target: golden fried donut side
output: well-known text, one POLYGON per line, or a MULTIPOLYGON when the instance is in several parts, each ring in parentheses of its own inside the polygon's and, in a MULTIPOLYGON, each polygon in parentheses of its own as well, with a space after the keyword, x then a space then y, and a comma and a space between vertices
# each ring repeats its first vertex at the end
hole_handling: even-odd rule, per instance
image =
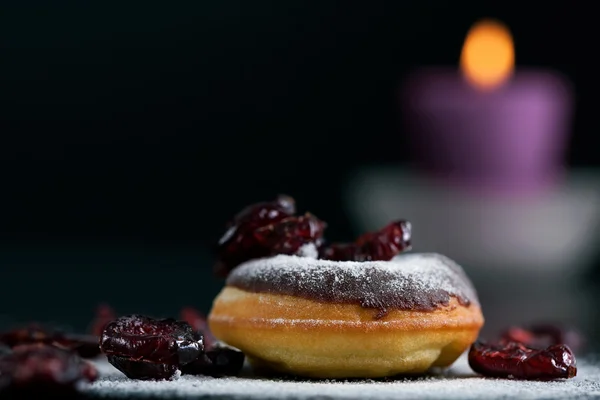
POLYGON ((249 292, 227 285, 215 299, 209 318, 210 329, 218 339, 245 352, 251 363, 258 367, 265 367, 280 372, 315 378, 374 378, 404 374, 423 373, 433 367, 446 367, 452 364, 476 339, 484 321, 480 307, 476 302, 464 307, 453 296, 447 306, 442 306, 432 311, 409 311, 392 309, 380 319, 375 319, 378 310, 364 308, 357 304, 344 304, 321 302, 289 295, 249 292))

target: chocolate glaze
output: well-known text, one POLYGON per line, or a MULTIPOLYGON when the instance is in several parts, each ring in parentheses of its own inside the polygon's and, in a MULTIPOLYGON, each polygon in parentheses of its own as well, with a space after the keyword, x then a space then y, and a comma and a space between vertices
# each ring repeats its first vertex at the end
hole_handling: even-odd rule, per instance
POLYGON ((363 262, 339 262, 302 257, 281 255, 276 257, 254 260, 242 264, 232 271, 227 280, 227 285, 251 292, 262 293, 285 294, 323 302, 359 304, 363 307, 379 310, 376 318, 384 316, 389 309, 430 311, 449 304, 450 298, 455 297, 462 306, 479 302, 474 288, 461 267, 447 257, 433 254, 402 254, 389 261, 363 262))

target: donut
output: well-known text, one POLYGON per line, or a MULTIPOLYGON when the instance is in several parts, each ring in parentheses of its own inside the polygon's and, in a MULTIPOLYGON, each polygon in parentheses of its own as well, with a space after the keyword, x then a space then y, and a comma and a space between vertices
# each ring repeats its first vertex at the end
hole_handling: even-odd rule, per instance
POLYGON ((290 255, 281 255, 244 262, 231 271, 222 290, 215 299, 208 319, 210 328, 218 339, 243 351, 254 368, 313 378, 378 378, 403 374, 421 374, 433 368, 450 366, 476 339, 484 321, 475 289, 461 267, 447 257, 432 253, 403 253, 388 261, 334 261, 290 255))

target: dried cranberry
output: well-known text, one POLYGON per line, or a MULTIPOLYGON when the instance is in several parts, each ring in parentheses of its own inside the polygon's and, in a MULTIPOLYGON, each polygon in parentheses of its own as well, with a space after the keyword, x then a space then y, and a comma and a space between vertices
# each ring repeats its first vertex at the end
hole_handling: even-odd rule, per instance
POLYGON ((306 244, 313 243, 319 246, 321 243, 323 234, 326 224, 310 213, 306 213, 304 216, 288 217, 274 224, 270 224, 256 229, 252 238, 269 253, 265 255, 288 254, 296 254, 306 244))
POLYGON ((107 325, 102 334, 100 343, 101 349, 107 356, 109 362, 128 377, 134 379, 171 379, 176 377, 180 367, 197 359, 203 352, 202 338, 192 328, 188 323, 171 319, 155 319, 139 315, 131 315, 121 317, 107 325))
POLYGON ((217 343, 217 339, 213 335, 209 328, 206 317, 201 313, 195 309, 191 307, 186 307, 181 310, 180 316, 181 320, 187 322, 192 328, 192 329, 203 337, 203 342, 205 350, 207 350, 211 348, 217 343))
POLYGON ((245 355, 240 351, 220 344, 209 329, 205 316, 191 307, 187 307, 181 310, 181 318, 188 323, 199 333, 204 337, 204 341, 205 353, 192 362, 182 367, 181 370, 183 374, 201 375, 207 375, 215 377, 224 376, 233 376, 238 375, 242 368, 245 360, 245 355))
POLYGON ((63 398, 69 398, 78 396, 77 388, 80 383, 96 381, 98 374, 93 365, 85 361, 74 353, 39 343, 37 344, 21 345, 14 347, 12 352, 0 357, 0 389, 2 396, 13 396, 21 398, 46 396, 50 393, 59 395, 63 398))
MULTIPOLYGON (((291 197, 286 195, 278 195, 274 201, 266 202, 260 202, 246 207, 236 215, 234 217, 230 224, 231 227, 239 226, 243 224, 249 228, 252 224, 256 227, 281 220, 286 217, 294 215, 296 212, 295 200, 291 197)), ((225 234, 220 242, 227 239, 229 235, 225 234)))
POLYGON ((57 332, 51 330, 47 328, 44 328, 36 324, 31 324, 31 325, 0 334, 0 341, 10 347, 14 347, 18 345, 37 343, 45 343, 51 341, 57 336, 57 332))
POLYGON ((28 344, 34 344, 38 343, 43 344, 50 345, 74 352, 85 358, 91 358, 100 355, 99 342, 99 337, 91 335, 79 335, 52 330, 33 324, 29 326, 0 334, 0 341, 11 347, 28 344))
POLYGON ((206 375, 215 377, 228 376, 235 376, 239 374, 244 364, 245 356, 241 351, 221 345, 215 345, 212 349, 208 350, 205 354, 193 362, 186 365, 182 368, 182 374, 201 375, 206 375))
POLYGON ((501 341, 514 341, 522 343, 531 348, 544 348, 552 345, 561 344, 568 345, 575 353, 583 347, 583 340, 581 335, 575 330, 557 325, 549 324, 536 324, 527 328, 511 327, 504 332, 501 336, 501 341))
POLYGON ((532 349, 519 342, 505 341, 498 344, 485 344, 479 341, 473 344, 468 355, 469 364, 474 371, 485 376, 503 378, 511 378, 525 380, 551 380, 563 378, 571 378, 576 376, 577 370, 575 357, 569 347, 563 344, 553 345, 543 349, 532 349))
POLYGON ((387 261, 402 252, 410 249, 411 245, 411 224, 407 221, 402 220, 390 223, 379 231, 367 233, 360 236, 354 243, 335 243, 322 248, 320 252, 320 257, 324 259, 339 261, 373 261, 378 260, 387 261))
POLYGON ((218 260, 215 266, 215 273, 221 277, 226 277, 231 270, 238 265, 248 260, 280 254, 297 254, 304 245, 311 243, 320 245, 326 224, 311 214, 295 216, 295 203, 292 197, 282 195, 272 202, 263 202, 246 207, 243 211, 236 215, 218 244, 218 260))
POLYGON ((130 358, 111 355, 107 355, 108 362, 131 379, 148 380, 172 380, 177 378, 180 370, 179 366, 174 364, 154 363, 134 360, 130 358))
POLYGON ((97 308, 95 317, 90 326, 89 331, 91 334, 99 337, 102 333, 105 327, 111 322, 117 318, 116 314, 112 308, 106 304, 100 304, 97 308))

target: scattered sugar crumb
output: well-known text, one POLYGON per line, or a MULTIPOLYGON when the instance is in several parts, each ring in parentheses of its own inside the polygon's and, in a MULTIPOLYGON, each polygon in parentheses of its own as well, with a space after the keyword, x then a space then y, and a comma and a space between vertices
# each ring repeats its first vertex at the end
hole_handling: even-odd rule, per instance
POLYGON ((200 376, 181 376, 177 381, 137 381, 128 379, 105 362, 96 362, 102 374, 100 380, 83 389, 90 395, 97 397, 127 397, 177 399, 209 398, 256 399, 369 399, 503 399, 507 398, 536 399, 590 398, 600 396, 600 362, 589 359, 580 361, 578 376, 573 379, 553 382, 531 382, 480 378, 471 372, 464 355, 455 364, 451 369, 438 375, 419 378, 409 378, 385 381, 372 380, 346 381, 327 380, 319 381, 269 379, 252 376, 248 371, 243 377, 215 378, 200 376))
POLYGON ((318 259, 318 251, 316 245, 313 243, 308 243, 302 246, 301 246, 297 253, 298 257, 306 257, 314 259, 318 259))

